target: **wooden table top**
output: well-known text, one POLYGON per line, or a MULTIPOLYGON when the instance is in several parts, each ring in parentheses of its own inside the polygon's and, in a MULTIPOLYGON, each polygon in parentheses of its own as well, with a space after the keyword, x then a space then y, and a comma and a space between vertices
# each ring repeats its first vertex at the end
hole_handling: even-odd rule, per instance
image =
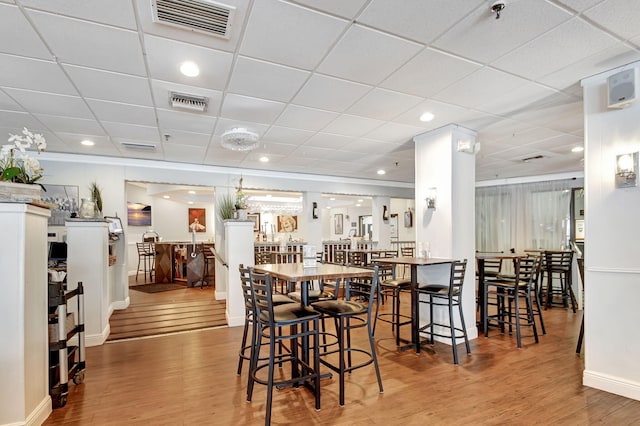
POLYGON ((318 263, 316 267, 303 267, 303 263, 289 263, 287 264, 262 264, 254 266, 254 270, 259 273, 266 273, 278 278, 291 282, 309 281, 319 279, 353 278, 358 277, 372 277, 374 272, 373 269, 369 269, 357 267, 332 264, 326 264, 318 263))

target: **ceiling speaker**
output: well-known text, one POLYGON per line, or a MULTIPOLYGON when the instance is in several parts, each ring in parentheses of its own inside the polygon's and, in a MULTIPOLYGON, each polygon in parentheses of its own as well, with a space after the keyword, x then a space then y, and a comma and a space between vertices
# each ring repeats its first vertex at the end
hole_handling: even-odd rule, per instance
POLYGON ((610 76, 607 80, 608 88, 608 108, 623 108, 635 101, 636 97, 635 68, 625 70, 610 76))

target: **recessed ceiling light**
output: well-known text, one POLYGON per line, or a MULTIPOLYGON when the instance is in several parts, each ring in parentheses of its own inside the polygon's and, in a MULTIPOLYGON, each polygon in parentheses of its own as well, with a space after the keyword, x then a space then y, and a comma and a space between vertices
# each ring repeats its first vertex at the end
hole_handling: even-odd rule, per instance
POLYGON ((272 194, 267 194, 266 196, 267 198, 271 198, 272 196, 272 194))
POLYGON ((423 122, 429 122, 433 120, 435 116, 434 115, 434 114, 430 112, 426 112, 422 114, 419 119, 423 122))
POLYGON ((386 171, 382 169, 381 169, 377 171, 377 174, 380 175, 385 175, 386 173, 386 171))
POLYGON ((329 209, 333 208, 330 206, 325 207, 328 209, 329 209))
POLYGON ((259 161, 262 162, 269 162, 269 158, 265 156, 261 156, 263 157, 260 157, 259 161))
POLYGON ((196 194, 196 191, 192 190, 188 191, 189 194, 196 194))
POLYGON ((89 140, 82 140, 81 143, 82 145, 87 146, 93 146, 96 144, 93 141, 89 140))
POLYGON ((571 149, 571 152, 578 153, 578 152, 582 152, 584 151, 584 147, 580 146, 576 146, 571 149))
POLYGON ((357 203, 359 204, 356 204, 356 207, 361 207, 361 204, 357 203))
POLYGON ((363 201, 363 199, 358 199, 357 201, 358 203, 362 203, 363 201))
POLYGON ((168 195, 164 195, 163 198, 166 199, 170 199, 170 196, 168 195))
POLYGON ((199 75, 199 68, 196 63, 189 61, 185 61, 187 62, 183 62, 180 66, 180 70, 183 75, 190 77, 195 77, 199 75))
POLYGON ((189 202, 187 203, 191 205, 195 203, 193 201, 189 201, 189 202))
POLYGON ((336 199, 335 197, 332 197, 328 200, 333 201, 337 200, 336 199))

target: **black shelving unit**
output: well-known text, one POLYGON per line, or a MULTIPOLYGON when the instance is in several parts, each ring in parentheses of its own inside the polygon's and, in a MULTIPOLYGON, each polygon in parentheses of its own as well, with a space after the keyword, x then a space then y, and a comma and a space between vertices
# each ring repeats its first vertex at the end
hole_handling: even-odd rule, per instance
POLYGON ((49 350, 49 388, 54 408, 62 407, 67 403, 68 385, 70 380, 77 385, 84 381, 85 369, 84 312, 84 294, 82 282, 78 282, 77 288, 67 291, 65 282, 49 282, 48 289, 49 324, 56 326, 50 328, 49 350), (68 305, 74 298, 77 305, 77 319, 72 326, 68 328, 68 305), (79 343, 75 346, 68 346, 67 342, 77 334, 79 343))

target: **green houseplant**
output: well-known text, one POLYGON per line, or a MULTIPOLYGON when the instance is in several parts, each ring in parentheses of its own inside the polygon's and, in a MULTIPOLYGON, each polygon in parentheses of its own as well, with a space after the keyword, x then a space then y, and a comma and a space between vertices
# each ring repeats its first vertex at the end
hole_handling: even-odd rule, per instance
POLYGON ((96 182, 95 181, 90 184, 89 188, 90 190, 91 198, 95 203, 96 208, 98 212, 96 212, 97 216, 101 216, 101 212, 103 211, 103 202, 101 193, 102 189, 98 186, 96 182))
POLYGON ((226 194, 219 198, 218 205, 218 213, 221 220, 233 219, 234 215, 234 211, 235 199, 230 195, 226 194))

